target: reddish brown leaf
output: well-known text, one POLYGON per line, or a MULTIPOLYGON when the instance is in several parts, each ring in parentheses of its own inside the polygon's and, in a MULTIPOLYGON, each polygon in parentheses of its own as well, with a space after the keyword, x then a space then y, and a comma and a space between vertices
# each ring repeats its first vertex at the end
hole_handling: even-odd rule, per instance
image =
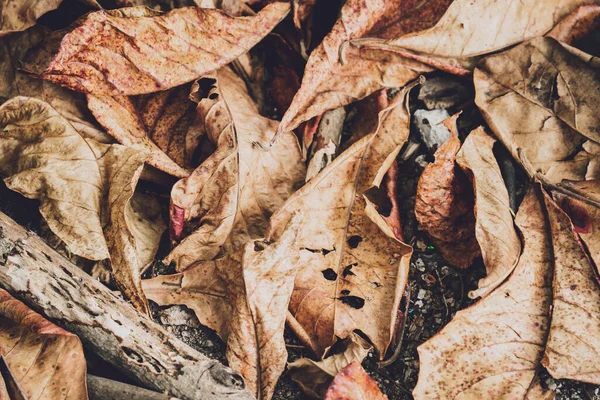
POLYGON ((331 385, 325 395, 324 400, 343 400, 358 399, 381 400, 386 400, 389 398, 382 393, 375 381, 367 375, 359 362, 355 361, 350 364, 341 371, 334 379, 331 385))

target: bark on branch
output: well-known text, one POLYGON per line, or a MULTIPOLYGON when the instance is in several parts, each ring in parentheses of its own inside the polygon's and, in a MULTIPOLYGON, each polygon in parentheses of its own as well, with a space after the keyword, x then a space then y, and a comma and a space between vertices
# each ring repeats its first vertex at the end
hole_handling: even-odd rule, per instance
POLYGON ((0 286, 33 309, 57 324, 79 336, 85 346, 145 387, 161 392, 166 392, 181 399, 253 399, 252 395, 246 389, 242 377, 220 363, 201 354, 177 339, 160 326, 139 313, 101 284, 82 271, 50 247, 34 233, 27 231, 0 211, 0 286))

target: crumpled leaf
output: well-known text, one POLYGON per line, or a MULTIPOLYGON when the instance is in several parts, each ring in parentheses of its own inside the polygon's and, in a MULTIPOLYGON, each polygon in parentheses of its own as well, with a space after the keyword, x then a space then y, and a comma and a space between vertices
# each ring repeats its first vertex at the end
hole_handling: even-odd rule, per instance
POLYGON ((292 379, 299 385, 306 394, 316 398, 322 398, 336 375, 344 368, 352 362, 362 362, 372 348, 372 345, 366 341, 356 333, 351 333, 349 337, 344 340, 346 348, 342 351, 326 358, 320 361, 316 361, 306 358, 301 358, 287 365, 292 379))
POLYGON ((46 13, 55 9, 62 3, 62 0, 21 0, 17 1, 3 0, 0 3, 0 37, 16 32, 23 31, 35 24, 37 19, 46 13))
POLYGON ((123 145, 130 146, 136 143, 141 143, 150 153, 148 164, 170 174, 182 178, 187 176, 192 172, 186 169, 193 167, 192 157, 200 142, 202 131, 195 123, 195 104, 188 99, 191 85, 183 85, 169 90, 136 97, 118 96, 100 96, 88 95, 88 106, 96 118, 107 130, 114 137, 123 145))
POLYGON ((304 216, 298 239, 288 250, 291 254, 298 253, 309 259, 298 273, 290 305, 291 318, 295 318, 298 336, 307 338, 313 351, 320 357, 338 338, 345 338, 356 329, 361 330, 371 341, 382 359, 392 338, 397 312, 407 279, 411 248, 398 240, 377 210, 377 205, 367 199, 366 191, 379 188, 385 174, 407 139, 409 132, 409 116, 405 97, 409 88, 399 93, 390 106, 381 112, 378 130, 351 146, 289 199, 271 218, 270 237, 275 239, 285 232, 288 221, 296 214, 304 216))
POLYGON ((228 68, 220 69, 213 77, 201 80, 199 86, 206 84, 210 89, 198 104, 199 118, 208 137, 217 147, 216 151, 187 178, 180 181, 173 187, 171 209, 172 231, 176 231, 175 240, 181 237, 183 221, 199 220, 200 226, 180 243, 167 257, 166 263, 175 262, 178 272, 196 262, 230 254, 250 240, 264 237, 270 215, 304 182, 305 169, 295 136, 290 132, 283 135, 276 145, 267 151, 263 149, 274 134, 278 122, 260 116, 241 79, 228 68))
POLYGON ((331 31, 311 54, 307 63, 301 87, 282 119, 279 131, 283 132, 294 129, 303 122, 328 110, 340 107, 361 99, 382 88, 402 87, 422 73, 430 72, 431 68, 421 63, 393 53, 376 50, 359 49, 350 45, 344 49, 345 65, 340 64, 340 48, 346 41, 368 36, 385 37, 403 34, 432 26, 441 17, 450 0, 429 1, 426 5, 418 1, 380 0, 365 2, 361 0, 348 0, 341 9, 339 18, 331 31))
POLYGON ((589 55, 566 48, 552 38, 537 38, 502 53, 488 57, 479 65, 474 74, 476 93, 476 102, 490 127, 516 158, 521 159, 520 150, 534 169, 539 171, 551 182, 559 182, 563 179, 581 180, 585 177, 593 155, 581 150, 581 146, 588 138, 596 142, 600 140, 596 110, 600 105, 600 94, 588 88, 599 86, 598 61, 589 55))
POLYGON ((494 139, 487 134, 481 126, 468 135, 461 149, 456 156, 456 161, 473 183, 475 198, 475 233, 486 269, 487 276, 479 281, 477 289, 468 294, 471 298, 484 297, 504 281, 516 266, 521 252, 521 244, 513 223, 508 193, 499 167, 493 152, 494 139))
POLYGON ((334 379, 331 385, 325 395, 324 400, 366 399, 373 400, 386 400, 389 398, 383 394, 375 381, 366 374, 360 363, 355 361, 350 364, 341 371, 334 379))
POLYGON ((475 222, 473 190, 471 184, 456 163, 456 156, 461 146, 456 126, 457 113, 447 124, 453 135, 435 152, 435 162, 427 165, 419 178, 415 202, 415 216, 421 228, 431 236, 435 245, 439 250, 445 260, 460 268, 468 268, 476 257, 482 255, 475 234, 475 222))
MULTIPOLYGON (((469 308, 459 311, 450 323, 432 338, 418 348, 420 364, 419 378, 413 393, 414 399, 470 399, 487 398, 526 399, 553 398, 553 393, 548 393, 544 396, 532 396, 532 391, 541 392, 540 384, 537 378, 539 363, 543 355, 546 333, 550 323, 550 310, 552 299, 552 240, 548 231, 541 189, 537 185, 528 192, 517 214, 516 223, 523 236, 523 252, 511 276, 490 294, 469 308)), ((507 268, 512 268, 512 260, 507 258, 507 268)))
POLYGON ((600 288, 596 279, 595 267, 585 252, 569 218, 550 198, 546 199, 550 229, 554 251, 555 269, 554 273, 552 319, 545 351, 542 363, 555 379, 569 379, 600 384, 600 370, 598 364, 600 341, 600 288))
POLYGON ((148 312, 146 301, 141 289, 140 272, 153 258, 157 246, 150 245, 159 241, 164 225, 137 221, 143 213, 135 212, 130 201, 147 155, 141 148, 102 144, 83 137, 52 107, 40 100, 24 97, 16 97, 0 106, 0 174, 8 177, 4 180, 7 186, 23 195, 40 201, 40 212, 50 228, 68 247, 73 253, 91 260, 111 259, 111 267, 116 282, 136 307, 142 311, 148 312))
POLYGON ((76 23, 76 27, 64 36, 56 53, 41 74, 43 78, 75 90, 100 95, 137 95, 169 89, 194 80, 228 63, 250 49, 272 30, 289 11, 289 3, 274 3, 267 6, 254 17, 231 17, 219 10, 191 7, 176 9, 166 14, 148 17, 144 8, 112 11, 99 11, 88 14, 76 23))
POLYGON ((8 292, 0 289, 0 354, 6 361, 23 394, 30 400, 61 400, 66 398, 76 400, 87 400, 86 371, 86 362, 83 352, 83 347, 78 337, 53 324, 28 308, 21 302, 12 297, 8 292))

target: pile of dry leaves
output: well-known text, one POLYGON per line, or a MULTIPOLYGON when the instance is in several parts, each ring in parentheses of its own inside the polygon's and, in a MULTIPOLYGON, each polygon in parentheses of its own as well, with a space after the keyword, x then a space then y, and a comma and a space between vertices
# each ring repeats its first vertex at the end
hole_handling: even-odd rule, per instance
MULTIPOLYGON (((270 399, 287 363, 285 325, 312 356, 287 364, 288 373, 309 396, 330 399, 387 398, 359 364, 372 349, 385 366, 399 356, 406 317, 412 237, 406 231, 398 185, 403 169, 436 153, 419 177, 412 214, 448 263, 465 270, 481 257, 487 273, 469 297, 481 299, 455 316, 438 334, 419 346, 420 373, 413 395, 415 399, 547 399, 556 396, 538 377, 543 367, 555 378, 600 384, 600 233, 600 60, 576 47, 600 22, 600 2, 589 0, 429 0, 348 0, 344 3, 319 1, 159 0, 0 0, 0 174, 10 189, 39 202, 43 236, 97 279, 117 287, 134 308, 151 318, 149 299, 160 306, 185 305, 226 343, 228 365, 240 373, 256 399, 270 399), (505 173, 506 160, 526 172, 521 183, 505 173), (173 268, 170 274, 158 275, 157 261, 173 268), (479 111, 482 120, 461 114, 466 109, 479 111), (159 254, 163 235, 170 250, 159 254), (499 147, 513 158, 500 160, 499 147)), ((42 319, 9 295, 0 293, 2 376, 10 371, 27 399, 86 399, 85 360, 78 338, 42 319)))

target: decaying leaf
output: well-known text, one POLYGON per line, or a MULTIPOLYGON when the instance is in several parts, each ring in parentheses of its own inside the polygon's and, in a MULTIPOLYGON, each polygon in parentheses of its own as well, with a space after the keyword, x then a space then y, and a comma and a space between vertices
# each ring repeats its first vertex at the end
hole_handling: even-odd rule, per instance
POLYGON ((55 9, 62 3, 62 0, 20 0, 16 1, 6 0, 0 1, 0 37, 16 32, 23 31, 34 25, 37 19, 46 13, 55 9))
POLYGON ((16 97, 0 106, 0 174, 7 177, 5 181, 8 187, 27 197, 40 200, 40 211, 52 231, 63 240, 72 252, 90 260, 101 260, 110 257, 114 277, 119 286, 138 309, 147 312, 147 304, 141 288, 140 272, 153 258, 148 249, 155 251, 157 247, 148 244, 158 242, 162 233, 160 225, 138 222, 140 213, 135 213, 130 201, 147 156, 142 148, 103 144, 84 138, 59 114, 52 107, 40 100, 23 97, 16 97))
POLYGON ((488 57, 479 65, 474 75, 477 103, 490 127, 517 159, 522 158, 517 152, 522 151, 529 162, 551 182, 559 182, 563 179, 582 180, 594 155, 580 149, 586 139, 598 142, 600 138, 596 110, 600 105, 600 94, 588 88, 600 86, 598 61, 592 57, 565 47, 552 38, 537 38, 502 53, 488 57))
MULTIPOLYGON (((200 220, 200 227, 181 242, 168 256, 166 262, 175 262, 178 270, 183 270, 196 261, 207 260, 230 254, 250 240, 264 237, 270 215, 304 182, 305 169, 295 136, 291 132, 283 134, 280 141, 266 152, 263 148, 275 133, 277 122, 260 116, 241 79, 228 68, 222 68, 211 78, 204 78, 200 81, 198 91, 204 84, 208 87, 198 105, 201 123, 209 139, 217 146, 217 150, 187 178, 178 182, 172 190, 171 225, 194 219, 200 220)), ((172 231, 179 231, 174 239, 180 239, 181 228, 172 228, 172 231)))
POLYGON ((84 357, 82 345, 78 337, 58 327, 31 310, 4 290, 0 290, 0 353, 5 360, 20 388, 28 400, 61 400, 66 398, 76 400, 87 400, 86 373, 86 361, 84 357))
POLYGON ((188 99, 191 85, 183 85, 169 90, 135 97, 119 96, 100 96, 88 95, 88 106, 96 118, 119 143, 129 146, 140 142, 150 153, 148 163, 153 166, 170 174, 181 178, 186 177, 191 173, 187 169, 192 167, 192 157, 199 145, 202 131, 195 121, 195 104, 188 99))
POLYGON ((468 135, 461 149, 456 156, 456 161, 471 180, 474 188, 475 202, 475 233, 486 268, 487 276, 479 281, 477 289, 468 295, 473 298, 485 296, 504 281, 516 266, 521 252, 521 244, 513 223, 508 194, 501 172, 493 152, 493 147, 495 140, 480 127, 468 135))
POLYGON ((415 202, 415 216, 421 228, 429 234, 445 259, 452 264, 460 268, 466 268, 470 266, 475 258, 482 254, 475 236, 474 196, 471 184, 456 163, 456 156, 461 146, 456 126, 457 114, 448 123, 453 136, 435 152, 435 162, 426 166, 419 179, 415 202))
POLYGON ((367 375, 359 362, 352 362, 339 373, 334 379, 331 385, 325 395, 324 400, 368 399, 371 400, 387 400, 388 398, 381 391, 374 380, 367 375))
POLYGON ((373 345, 371 345, 356 333, 352 333, 349 337, 344 340, 345 349, 320 361, 316 361, 306 358, 302 358, 288 364, 292 380, 298 384, 306 394, 316 398, 322 398, 336 375, 349 364, 355 361, 359 363, 367 356, 373 345))
POLYGON ((398 240, 376 209, 376 205, 368 200, 365 193, 380 186, 386 172, 407 139, 409 131, 409 119, 406 94, 409 88, 399 92, 390 106, 381 112, 377 131, 362 139, 340 155, 322 171, 291 197, 271 218, 270 237, 275 239, 283 234, 289 221, 297 213, 304 217, 298 238, 288 250, 290 254, 297 253, 309 259, 298 273, 290 305, 291 316, 296 320, 299 336, 309 338, 312 350, 320 357, 339 338, 345 338, 356 329, 361 330, 371 341, 382 359, 392 338, 398 308, 406 282, 411 248, 398 240))
POLYGON ((57 52, 41 74, 43 78, 75 90, 100 95, 136 95, 164 90, 187 83, 221 67, 246 52, 271 31, 288 12, 290 4, 278 2, 268 5, 254 17, 231 17, 219 10, 191 7, 176 9, 166 14, 147 17, 145 9, 128 9, 124 12, 116 11, 99 11, 88 14, 63 38, 57 52))
MULTIPOLYGON (((418 348, 420 364, 419 379, 413 393, 415 399, 457 399, 498 398, 515 399, 553 398, 552 392, 540 397, 531 397, 533 390, 539 391, 538 368, 543 352, 550 320, 550 310, 552 299, 552 240, 548 232, 543 200, 540 187, 535 187, 528 192, 517 214, 516 223, 523 236, 523 252, 512 275, 489 295, 474 305, 457 313, 454 319, 432 338, 418 348)), ((512 269, 512 259, 506 259, 506 268, 512 269)))
POLYGON ((600 5, 594 4, 580 6, 560 21, 546 36, 555 38, 557 41, 570 44, 585 37, 600 26, 600 5))

